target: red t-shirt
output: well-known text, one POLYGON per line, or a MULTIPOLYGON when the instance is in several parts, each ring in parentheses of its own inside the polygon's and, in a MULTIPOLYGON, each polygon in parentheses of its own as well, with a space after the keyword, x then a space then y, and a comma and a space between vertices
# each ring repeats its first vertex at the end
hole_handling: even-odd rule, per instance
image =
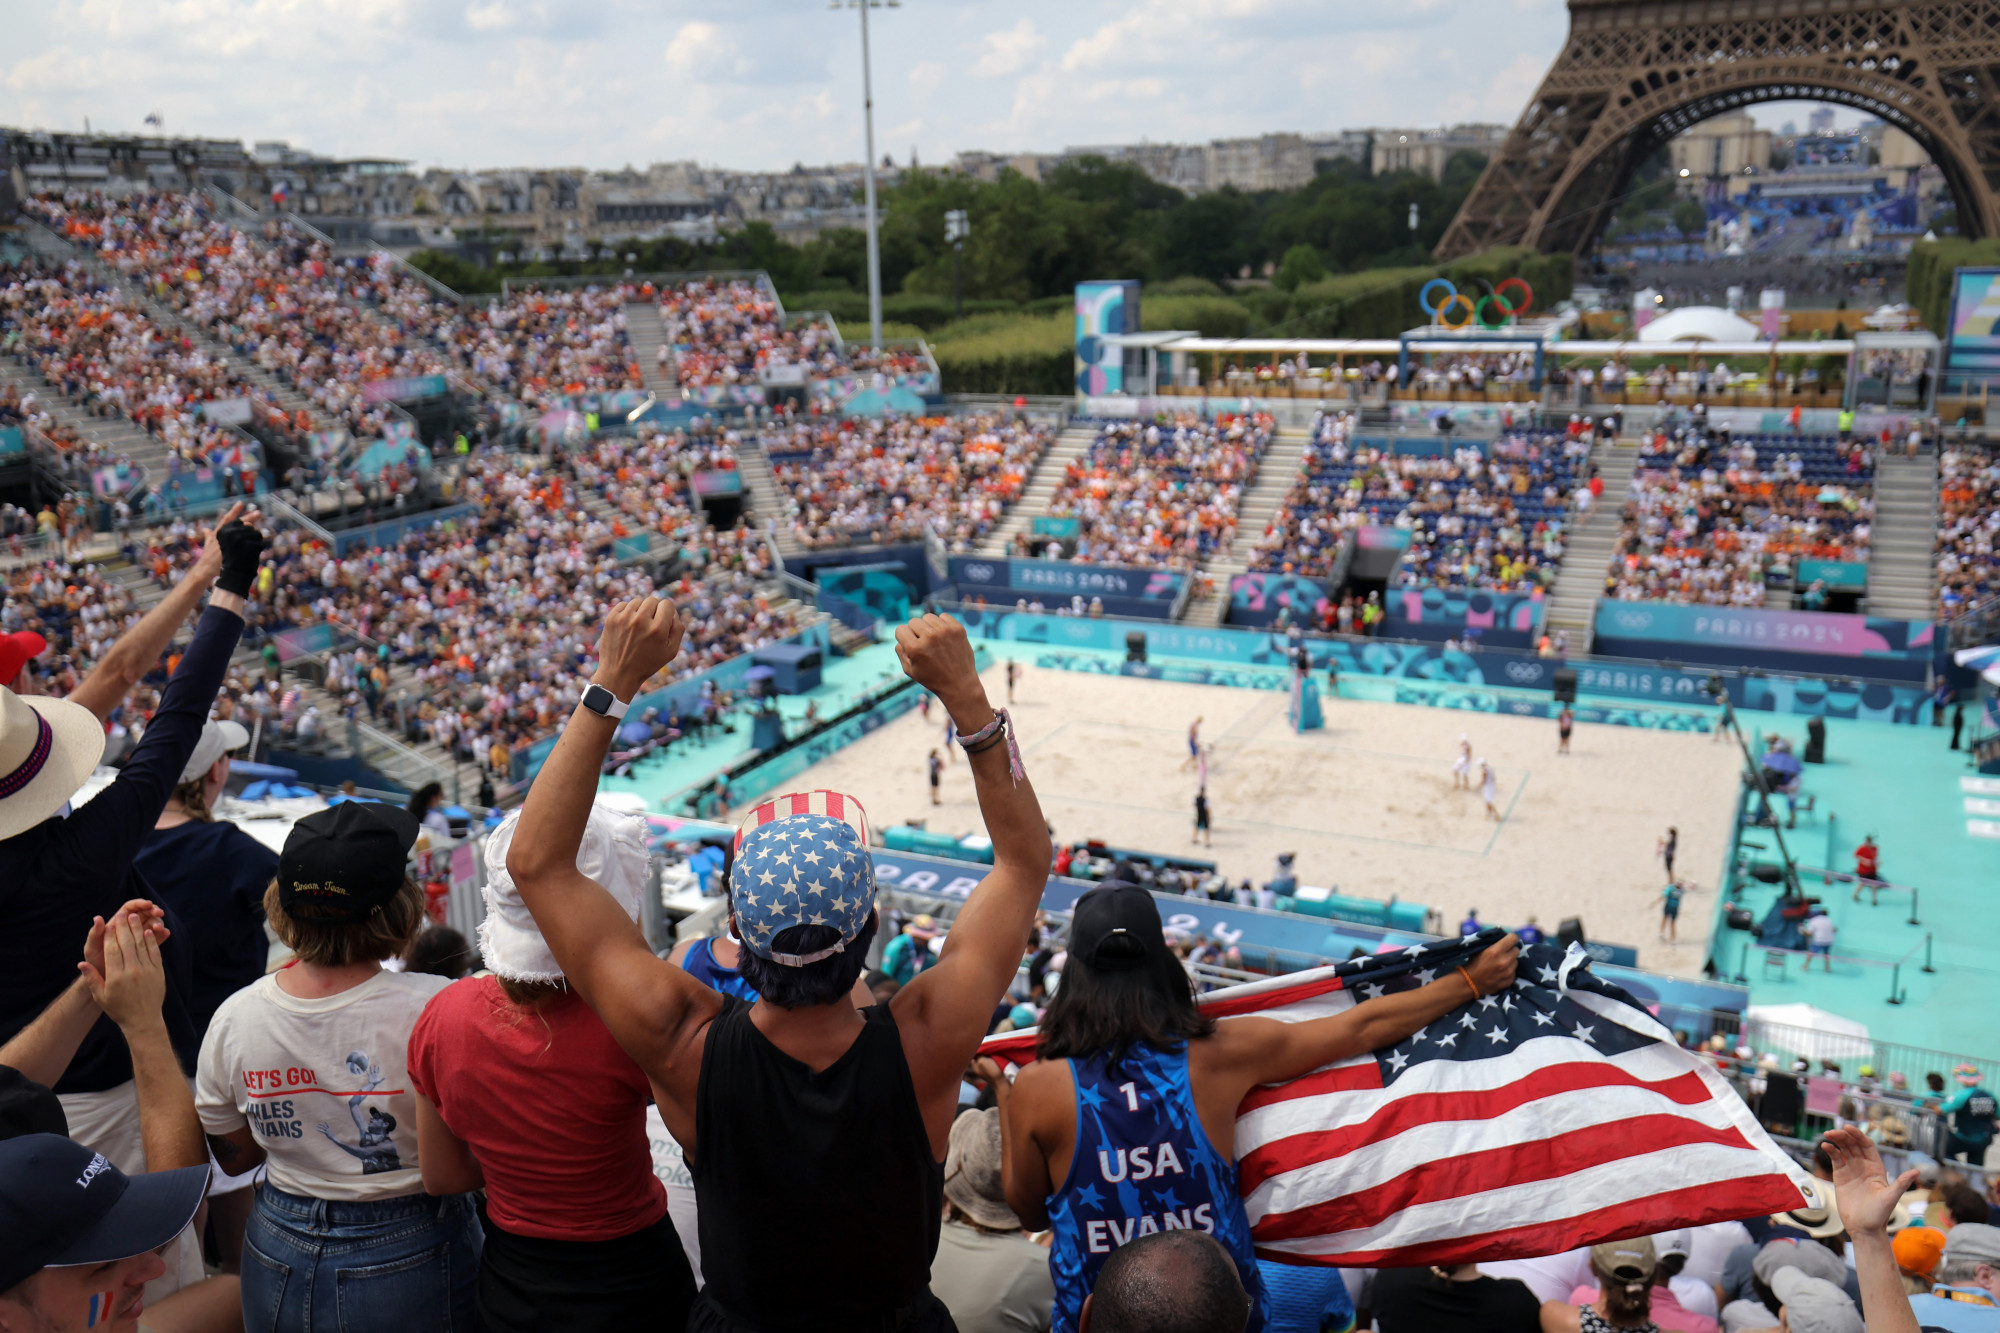
POLYGON ((528 1237, 581 1241, 620 1238, 658 1222, 667 1208, 665 1189, 653 1170, 644 1117, 651 1093, 647 1078, 614 1040, 597 1015, 572 990, 561 993, 534 1010, 516 1009, 491 976, 458 981, 436 995, 423 1010, 412 1033, 406 1058, 410 1077, 455 1135, 468 1145, 484 1171, 490 1219, 505 1231, 528 1237))
POLYGON ((1864 844, 1856 850, 1856 868, 1858 876, 1868 879, 1876 879, 1878 874, 1878 848, 1864 844))

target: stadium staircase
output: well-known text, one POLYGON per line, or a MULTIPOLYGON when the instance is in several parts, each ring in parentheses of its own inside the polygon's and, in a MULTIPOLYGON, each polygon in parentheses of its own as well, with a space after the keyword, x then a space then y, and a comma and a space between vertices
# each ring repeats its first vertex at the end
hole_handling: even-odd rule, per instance
POLYGON ((87 271, 108 287, 117 289, 125 299, 139 307, 160 329, 181 334, 190 343, 223 364, 256 387, 268 391, 276 402, 289 412, 318 410, 305 395, 195 322, 149 294, 142 283, 117 271, 92 249, 67 244, 70 257, 79 261, 87 271))
POLYGON ((986 558, 1005 558, 1011 554, 1016 533, 1031 532, 1033 518, 1047 515, 1049 504, 1069 465, 1082 459, 1098 434, 1094 423, 1083 421, 1064 428, 1053 447, 1043 455, 1027 478, 1021 497, 977 546, 976 554, 986 558))
POLYGON ((1878 455, 1874 485, 1875 505, 1868 578, 1867 607, 1869 615, 1914 620, 1928 620, 1936 616, 1934 551, 1938 520, 1938 486, 1937 459, 1931 454, 1914 457, 1878 455))
POLYGON ((667 336, 656 301, 628 302, 624 306, 627 339, 631 344, 645 387, 660 401, 679 401, 680 395, 673 359, 661 366, 658 357, 667 336))
POLYGON ((1595 607, 1604 590, 1607 573, 1620 529, 1622 511, 1628 499, 1639 456, 1638 441, 1622 439, 1609 448, 1600 445, 1591 456, 1604 482, 1603 497, 1570 536, 1544 622, 1551 635, 1558 630, 1566 632, 1571 653, 1589 652, 1593 640, 1595 607))
POLYGON ((806 550, 791 527, 791 507, 785 500, 776 482, 760 434, 746 431, 735 446, 739 469, 742 473, 752 524, 768 533, 781 559, 788 564, 805 555, 806 550))
POLYGON ((145 468, 152 486, 164 485, 166 452, 164 446, 153 436, 124 416, 98 416, 66 399, 57 386, 44 383, 36 371, 12 359, 0 358, 0 384, 12 385, 21 396, 34 395, 36 409, 48 412, 55 422, 76 432, 82 440, 102 445, 114 455, 120 455, 145 468))
POLYGON ((1204 628, 1220 628, 1228 612, 1230 581, 1237 574, 1248 572, 1249 561, 1299 477, 1311 430, 1286 427, 1277 431, 1260 462, 1256 476, 1240 498, 1235 538, 1228 550, 1205 566, 1206 577, 1184 611, 1183 623, 1204 628))

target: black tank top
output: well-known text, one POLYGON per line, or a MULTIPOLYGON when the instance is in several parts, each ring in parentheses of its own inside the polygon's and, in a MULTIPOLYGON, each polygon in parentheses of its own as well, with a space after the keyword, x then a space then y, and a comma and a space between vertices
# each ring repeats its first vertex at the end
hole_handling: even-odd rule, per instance
POLYGON ((752 1023, 749 1004, 727 995, 705 1041, 696 1105, 696 1155, 691 1170, 697 1196, 705 1296, 741 1324, 774 1333, 839 1332, 931 1326, 930 1268, 940 1237, 943 1169, 933 1156, 896 1025, 886 1004, 863 1011, 864 1028, 847 1052, 820 1074, 776 1048, 752 1023))

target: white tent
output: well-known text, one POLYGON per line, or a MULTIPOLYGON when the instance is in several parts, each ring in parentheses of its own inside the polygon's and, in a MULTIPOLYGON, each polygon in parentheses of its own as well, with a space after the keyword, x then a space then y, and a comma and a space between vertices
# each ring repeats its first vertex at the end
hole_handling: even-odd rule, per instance
POLYGON ((1751 1005, 1745 1014, 1751 1043, 1759 1052, 1775 1048, 1814 1060, 1854 1061, 1872 1058, 1874 1052, 1867 1025, 1808 1004, 1793 1003, 1772 1005, 1751 1005))
POLYGON ((1761 333, 1758 326, 1720 307, 1696 306, 1672 310, 1651 321, 1638 334, 1641 342, 1670 342, 1703 341, 1737 343, 1761 341, 1761 333))

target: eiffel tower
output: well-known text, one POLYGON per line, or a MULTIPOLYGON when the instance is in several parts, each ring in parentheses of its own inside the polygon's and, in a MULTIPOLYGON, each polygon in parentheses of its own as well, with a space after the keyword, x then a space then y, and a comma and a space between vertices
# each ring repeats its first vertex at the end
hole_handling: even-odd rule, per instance
POLYGON ((1941 168, 1954 198, 1962 235, 2000 236, 2000 0, 1900 3, 1865 0, 1569 0, 1572 28, 1562 51, 1521 118, 1467 199, 1436 250, 1443 260, 1506 244, 1582 253, 1600 236, 1636 168, 1660 147, 1698 122, 1756 102, 1815 99, 1862 109, 1911 135, 1941 168))

